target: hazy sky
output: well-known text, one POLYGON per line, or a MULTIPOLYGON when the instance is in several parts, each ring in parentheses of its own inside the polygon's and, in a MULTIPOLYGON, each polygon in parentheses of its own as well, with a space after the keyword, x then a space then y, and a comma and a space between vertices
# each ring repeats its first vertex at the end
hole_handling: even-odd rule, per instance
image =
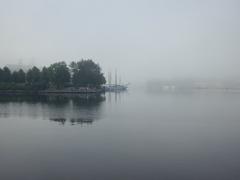
POLYGON ((102 65, 102 69, 106 72, 117 67, 125 81, 139 81, 154 78, 197 77, 240 77, 240 0, 234 0, 0 0, 0 65, 22 63, 26 64, 43 65, 63 60, 67 62, 84 58, 91 58, 102 65))

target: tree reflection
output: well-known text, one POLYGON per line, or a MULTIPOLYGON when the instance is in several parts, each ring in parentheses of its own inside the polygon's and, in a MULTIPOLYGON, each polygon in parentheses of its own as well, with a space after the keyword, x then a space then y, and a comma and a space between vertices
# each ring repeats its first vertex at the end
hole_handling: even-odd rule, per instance
POLYGON ((71 124, 72 125, 80 124, 81 125, 85 124, 90 125, 95 121, 93 118, 73 118, 69 119, 63 118, 50 118, 50 121, 57 122, 62 125, 66 125, 65 124, 68 120, 71 124))
POLYGON ((74 95, 66 94, 68 95, 51 95, 45 96, 47 95, 31 96, 0 96, 0 107, 6 107, 0 109, 0 114, 2 114, 2 117, 13 116, 23 117, 28 116, 35 119, 36 118, 48 119, 52 122, 56 122, 62 125, 64 125, 69 122, 69 124, 74 125, 80 124, 81 125, 86 124, 90 125, 96 120, 100 119, 101 113, 101 105, 105 100, 105 95, 88 94, 74 95))
POLYGON ((76 106, 94 106, 104 101, 105 101, 105 96, 104 96, 100 94, 87 94, 73 95, 69 95, 65 94, 61 95, 57 94, 59 95, 8 95, 0 96, 0 103, 6 103, 15 102, 24 103, 22 102, 31 103, 43 103, 58 105, 62 105, 67 104, 72 101, 76 106))
POLYGON ((72 118, 70 121, 72 125, 78 124, 82 124, 80 125, 85 124, 92 124, 94 121, 94 119, 90 118, 72 118))
POLYGON ((65 124, 66 120, 65 118, 50 118, 50 122, 51 121, 57 122, 63 125, 65 124))

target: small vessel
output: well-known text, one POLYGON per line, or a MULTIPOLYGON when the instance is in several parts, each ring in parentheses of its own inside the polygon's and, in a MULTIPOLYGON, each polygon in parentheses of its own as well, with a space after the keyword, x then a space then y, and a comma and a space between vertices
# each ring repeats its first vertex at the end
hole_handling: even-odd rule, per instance
POLYGON ((128 88, 128 84, 124 85, 121 82, 121 78, 120 76, 118 81, 117 70, 116 68, 115 73, 115 82, 113 85, 112 80, 112 76, 110 71, 108 74, 108 84, 106 84, 103 86, 106 92, 115 92, 126 91, 128 88))
POLYGON ((102 87, 104 87, 106 92, 111 92, 122 91, 126 91, 128 87, 127 85, 121 85, 111 84, 107 84, 102 87))

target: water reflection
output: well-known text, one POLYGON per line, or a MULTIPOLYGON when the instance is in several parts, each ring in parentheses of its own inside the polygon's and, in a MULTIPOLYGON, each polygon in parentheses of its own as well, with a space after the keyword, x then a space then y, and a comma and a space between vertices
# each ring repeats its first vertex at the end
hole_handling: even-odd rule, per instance
POLYGON ((109 103, 113 103, 111 102, 117 103, 121 102, 124 95, 125 95, 129 92, 125 91, 123 92, 119 91, 116 91, 118 92, 107 92, 106 94, 108 102, 109 103))
POLYGON ((98 103, 105 100, 105 96, 102 95, 90 94, 72 95, 68 94, 70 95, 65 94, 65 95, 22 95, 8 95, 0 96, 0 103, 6 103, 17 102, 21 103, 25 102, 30 103, 47 103, 59 105, 60 104, 65 104, 69 103, 70 100, 73 100, 74 104, 75 102, 77 106, 81 104, 86 105, 98 103))
POLYGON ((71 125, 75 125, 78 124, 82 125, 86 124, 87 125, 91 125, 95 120, 92 118, 73 118, 69 119, 63 118, 50 118, 50 121, 57 122, 62 125, 66 125, 64 124, 69 121, 71 124, 71 125))
POLYGON ((14 116, 19 118, 22 117, 38 118, 47 119, 52 122, 56 122, 59 124, 64 125, 68 122, 72 125, 80 124, 81 125, 85 124, 90 125, 95 121, 101 118, 102 109, 102 104, 105 100, 105 95, 97 95, 91 94, 89 95, 85 94, 83 95, 54 95, 48 96, 44 95, 38 96, 0 96, 0 117, 6 118, 14 116))
POLYGON ((66 119, 64 118, 50 118, 50 121, 58 122, 60 124, 64 125, 66 121, 66 119))
POLYGON ((34 97, 1 97, 0 111, 3 115, 0 118, 0 179, 56 179, 60 180, 67 179, 82 179, 86 180, 107 179, 135 179, 139 180, 146 179, 240 179, 238 171, 240 162, 239 154, 240 150, 240 120, 240 94, 216 93, 165 93, 151 94, 136 90, 128 93, 107 93, 102 97, 70 97, 66 96, 34 97), (117 96, 117 103, 114 102, 117 96))

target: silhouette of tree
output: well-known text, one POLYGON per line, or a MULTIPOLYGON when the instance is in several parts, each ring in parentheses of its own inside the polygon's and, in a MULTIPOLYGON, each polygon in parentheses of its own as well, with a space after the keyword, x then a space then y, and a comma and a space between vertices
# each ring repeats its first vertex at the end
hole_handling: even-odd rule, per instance
POLYGON ((18 78, 17 79, 18 83, 25 83, 26 79, 26 74, 21 68, 18 72, 18 78))
POLYGON ((0 82, 3 82, 3 71, 0 67, 0 82))
POLYGON ((27 71, 27 74, 21 69, 12 73, 8 67, 0 68, 0 89, 9 90, 39 90, 46 89, 52 86, 58 89, 63 88, 67 86, 84 87, 99 87, 106 82, 105 78, 102 73, 99 65, 92 61, 93 60, 87 59, 89 60, 82 60, 77 62, 73 62, 70 64, 71 72, 67 65, 64 61, 55 63, 47 67, 43 67, 41 71, 35 66, 27 71), (72 83, 69 81, 72 80, 72 83))
POLYGON ((51 73, 49 69, 50 68, 44 67, 43 66, 41 73, 41 83, 44 89, 48 88, 49 86, 50 81, 51 77, 51 73))
POLYGON ((84 87, 89 86, 99 87, 101 85, 106 83, 105 77, 104 77, 102 72, 100 66, 91 60, 89 59, 87 60, 83 60, 76 62, 72 62, 70 65, 72 73, 72 82, 75 87, 79 87, 84 86, 84 87))
POLYGON ((65 62, 62 61, 62 62, 55 63, 51 65, 50 65, 49 69, 50 73, 50 80, 52 84, 56 86, 56 88, 63 88, 66 83, 70 82, 70 74, 69 69, 65 62))
POLYGON ((26 78, 27 82, 31 85, 33 85, 37 83, 39 83, 41 75, 40 70, 36 67, 34 66, 32 69, 28 70, 27 75, 26 73, 26 78))
POLYGON ((2 81, 6 83, 8 83, 12 81, 11 74, 11 72, 9 68, 5 66, 3 69, 2 77, 2 81))
POLYGON ((12 81, 15 83, 25 83, 25 76, 26 76, 24 71, 21 69, 18 71, 14 71, 12 74, 12 81))

